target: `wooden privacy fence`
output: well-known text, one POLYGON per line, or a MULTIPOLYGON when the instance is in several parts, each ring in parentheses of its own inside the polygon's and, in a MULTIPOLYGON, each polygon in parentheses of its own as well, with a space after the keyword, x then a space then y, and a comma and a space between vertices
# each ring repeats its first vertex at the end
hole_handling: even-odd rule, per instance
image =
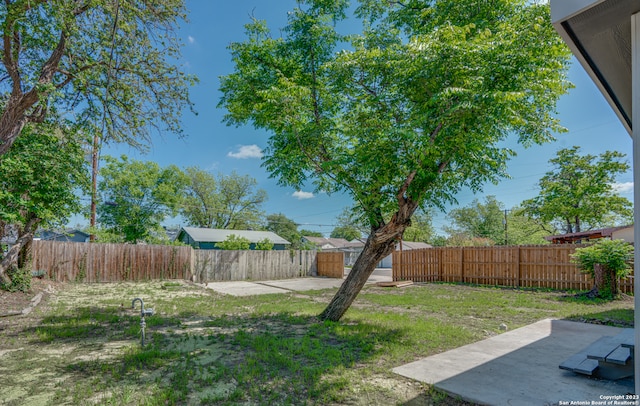
POLYGON ((310 276, 316 274, 316 251, 234 251, 212 250, 194 250, 194 280, 202 283, 213 281, 257 280, 282 279, 310 276))
POLYGON ((135 281, 157 279, 192 279, 192 248, 187 246, 136 245, 124 244, 97 244, 47 241, 33 241, 32 252, 32 270, 44 270, 51 279, 57 281, 100 282, 135 281))
POLYGON ((344 252, 317 252, 317 263, 318 268, 317 270, 318 276, 321 276, 333 278, 343 278, 344 272, 344 252))
POLYGON ((196 250, 189 246, 138 245, 122 244, 99 244, 45 241, 34 241, 32 248, 32 269, 45 271, 49 278, 56 281, 101 282, 134 281, 158 279, 185 279, 197 282, 243 280, 249 279, 256 280, 281 279, 317 275, 316 259, 317 251, 242 251, 196 250))
MULTIPOLYGON (((404 251, 394 251, 393 256, 393 281, 410 280, 417 282, 458 282, 518 287, 535 287, 565 290, 590 290, 593 286, 593 280, 589 275, 583 274, 571 260, 570 256, 580 245, 544 245, 540 246, 470 247, 442 247, 404 251)), ((621 281, 621 291, 625 293, 633 293, 633 278, 627 278, 621 281)))

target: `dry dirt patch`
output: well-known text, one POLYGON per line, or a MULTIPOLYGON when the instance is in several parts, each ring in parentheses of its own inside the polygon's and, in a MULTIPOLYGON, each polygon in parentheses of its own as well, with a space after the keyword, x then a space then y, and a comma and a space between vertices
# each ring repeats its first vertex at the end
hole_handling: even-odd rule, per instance
MULTIPOLYGON (((239 404, 248 401, 261 404, 260 400, 245 393, 247 383, 236 380, 236 369, 247 368, 245 353, 238 352, 238 340, 259 336, 267 338, 275 336, 287 341, 309 340, 309 326, 318 322, 289 323, 276 317, 251 315, 242 311, 222 317, 213 317, 183 311, 182 300, 197 297, 213 302, 223 300, 219 295, 187 282, 160 282, 101 284, 54 284, 48 281, 34 280, 33 290, 26 294, 2 292, 3 309, 19 311, 32 303, 32 298, 42 292, 43 298, 34 311, 27 315, 0 318, 0 376, 4 376, 0 391, 0 405, 43 404, 140 404, 143 400, 152 398, 160 404, 239 404), (162 303, 165 312, 149 318, 149 329, 150 339, 161 344, 148 351, 140 351, 139 334, 139 308, 131 310, 131 299, 138 296, 153 299, 153 304, 162 303)), ((344 370, 348 381, 343 400, 327 402, 308 399, 305 393, 287 403, 371 405, 388 404, 424 405, 428 404, 459 405, 465 404, 430 391, 427 387, 377 367, 370 373, 358 373, 371 367, 365 361, 344 370)), ((298 376, 277 373, 272 380, 267 377, 259 390, 280 400, 285 399, 298 376)), ((340 345, 341 338, 332 336, 326 345, 340 345)), ((305 298, 311 302, 320 298, 311 296, 305 298)), ((252 372, 240 376, 246 379, 252 372)))

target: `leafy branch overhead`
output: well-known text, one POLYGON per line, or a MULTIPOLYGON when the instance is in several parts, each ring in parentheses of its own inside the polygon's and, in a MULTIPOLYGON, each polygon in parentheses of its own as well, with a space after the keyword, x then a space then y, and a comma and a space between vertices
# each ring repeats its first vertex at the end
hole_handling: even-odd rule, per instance
POLYGON ((0 70, 0 92, 3 102, 0 118, 0 156, 6 153, 20 133, 25 124, 42 122, 56 112, 75 112, 67 118, 94 131, 105 130, 103 135, 107 140, 127 143, 141 148, 149 139, 151 129, 181 134, 180 116, 184 108, 191 106, 187 88, 195 82, 195 78, 182 72, 173 62, 180 59, 180 42, 176 34, 179 22, 185 19, 186 10, 182 0, 150 0, 143 2, 128 0, 111 1, 107 0, 83 1, 7 0, 0 3, 0 25, 2 29, 2 44, 0 70))

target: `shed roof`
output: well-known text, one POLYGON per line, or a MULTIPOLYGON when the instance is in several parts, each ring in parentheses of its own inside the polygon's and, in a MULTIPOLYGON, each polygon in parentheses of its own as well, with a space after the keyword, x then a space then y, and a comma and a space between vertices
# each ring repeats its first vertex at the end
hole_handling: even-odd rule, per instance
MULTIPOLYGON (((402 241, 402 249, 403 251, 408 250, 420 249, 433 248, 433 246, 429 244, 424 242, 402 241)), ((397 243, 396 250, 400 250, 400 244, 398 244, 397 243)))
POLYGON ((555 244, 570 243, 578 241, 585 239, 596 239, 608 237, 611 237, 613 232, 624 229, 633 227, 633 225, 625 225, 627 226, 612 227, 592 230, 581 232, 571 233, 559 235, 553 235, 544 237, 545 239, 554 243, 555 244))
POLYGON ((183 227, 182 230, 190 236, 194 241, 201 242, 224 242, 230 235, 234 235, 248 239, 252 243, 256 243, 266 239, 275 244, 280 244, 287 245, 291 243, 273 232, 267 231, 239 230, 218 229, 187 227, 183 227))
POLYGON ((320 237, 304 236, 304 239, 318 246, 326 249, 333 248, 339 249, 340 248, 356 248, 363 247, 364 243, 357 240, 349 241, 343 238, 334 238, 320 237))

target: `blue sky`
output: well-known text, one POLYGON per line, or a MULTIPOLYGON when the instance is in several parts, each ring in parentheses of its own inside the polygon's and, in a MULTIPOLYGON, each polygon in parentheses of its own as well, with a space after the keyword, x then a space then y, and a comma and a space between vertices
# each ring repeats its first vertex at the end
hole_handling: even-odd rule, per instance
MULTIPOLYGON (((180 34, 184 43, 183 59, 179 62, 187 72, 197 75, 201 82, 190 90, 198 116, 185 112, 183 123, 187 137, 179 140, 172 133, 154 138, 148 154, 143 154, 125 146, 115 146, 104 148, 102 153, 117 156, 125 154, 137 159, 155 161, 162 165, 176 164, 180 167, 195 166, 217 173, 230 174, 233 170, 241 175, 248 174, 257 180, 259 187, 267 191, 269 199, 263 207, 267 214, 282 213, 300 224, 302 228, 319 231, 328 236, 335 224, 335 218, 350 202, 349 196, 339 195, 313 194, 311 189, 298 191, 293 189, 280 187, 261 166, 261 150, 266 146, 268 134, 248 126, 239 128, 229 127, 222 123, 224 111, 216 107, 219 100, 219 77, 231 72, 233 68, 227 47, 231 42, 244 40, 244 25, 250 21, 250 15, 266 20, 274 33, 285 24, 288 11, 295 7, 296 2, 292 0, 265 1, 237 0, 231 2, 186 0, 190 11, 188 23, 182 26, 180 34)), ((537 194, 537 182, 550 168, 548 161, 559 149, 579 145, 583 153, 598 154, 607 150, 616 150, 626 154, 630 164, 632 148, 630 137, 602 96, 578 63, 574 61, 569 76, 576 87, 561 99, 557 109, 559 118, 569 132, 558 135, 556 142, 524 149, 511 139, 505 143, 519 153, 508 165, 511 179, 506 179, 498 185, 487 185, 482 194, 476 195, 463 191, 457 197, 460 206, 465 206, 475 198, 481 199, 486 195, 495 195, 508 209, 537 194)), ((621 195, 632 200, 632 173, 630 171, 616 179, 621 186, 621 195)), ((439 232, 447 223, 445 213, 436 212, 433 224, 439 232)), ((181 224, 180 218, 167 220, 168 224, 181 224)))

